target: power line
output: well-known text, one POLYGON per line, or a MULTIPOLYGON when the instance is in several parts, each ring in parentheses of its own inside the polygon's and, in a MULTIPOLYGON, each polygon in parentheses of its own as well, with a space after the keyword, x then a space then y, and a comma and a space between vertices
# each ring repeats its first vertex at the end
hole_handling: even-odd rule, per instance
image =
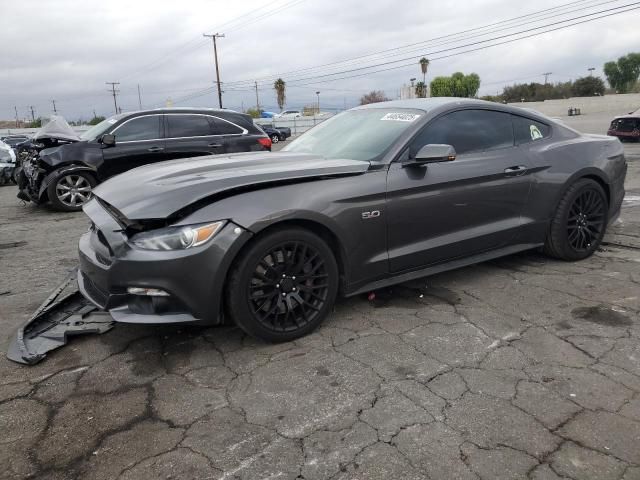
MULTIPOLYGON (((578 22, 547 30, 533 35, 524 36, 520 38, 529 38, 539 34, 557 30, 571 26, 605 17, 627 12, 639 8, 632 6, 640 4, 640 2, 633 3, 567 19, 507 34, 466 44, 435 51, 424 53, 424 56, 431 56, 450 51, 490 42, 521 34, 538 30, 584 18, 629 7, 634 7, 623 11, 616 12, 612 14, 592 18, 582 22, 578 22)), ((410 60, 414 60, 414 56, 399 59, 346 70, 291 80, 294 81, 303 81, 324 78, 342 74, 355 72, 383 66, 395 64, 410 60)), ((236 85, 236 82, 229 82, 229 85, 236 85)), ((496 44, 511 43, 509 42, 501 42, 496 44)), ((453 55, 447 56, 438 58, 446 58, 453 55)), ((404 66, 405 65, 401 65, 397 68, 404 66)))
MULTIPOLYGON (((547 33, 603 18, 628 12, 636 9, 639 2, 633 3, 574 17, 528 29, 467 44, 452 47, 429 53, 431 55, 463 49, 470 46, 477 45, 489 42, 495 42, 479 48, 468 49, 430 59, 437 60, 473 52, 547 33), (511 37, 516 35, 522 35, 517 38, 511 38, 505 41, 497 42, 495 40, 511 37), (521 34, 532 31, 536 32, 530 35, 521 34), (561 25, 556 28, 548 28, 554 25, 561 25), (568 23, 566 23, 585 18, 585 20, 568 23), (614 12, 609 14, 599 15, 607 12, 614 12)), ((405 58, 389 62, 380 63, 354 69, 323 75, 310 76, 293 80, 287 86, 294 87, 299 87, 330 82, 398 69, 414 65, 416 60, 412 57, 408 57, 413 61, 410 63, 372 71, 370 70, 379 66, 392 65, 409 59, 405 58), (347 73, 351 73, 362 70, 369 70, 365 73, 336 77, 347 73), (301 83, 299 82, 312 81, 309 83, 301 83)), ((181 102, 197 98, 212 92, 213 88, 204 88, 174 101, 181 102)), ((226 91, 247 91, 241 87, 240 82, 228 82, 226 91)), ((478 27, 474 30, 485 27, 478 27)), ((251 87, 255 87, 255 82, 251 87)))
MULTIPOLYGON (((633 7, 626 10, 607 14, 573 23, 568 25, 564 25, 540 32, 538 32, 517 38, 495 43, 493 44, 444 55, 430 59, 430 61, 435 61, 460 55, 474 52, 497 46, 515 42, 516 41, 533 37, 581 24, 590 22, 599 19, 631 11, 636 10, 640 7, 633 7)), ((353 78, 389 71, 396 70, 404 67, 415 66, 415 62, 405 64, 383 69, 325 80, 316 81, 311 83, 321 83, 353 78)), ((311 84, 297 84, 297 86, 307 86, 311 84)), ((455 47, 448 50, 453 50, 461 47, 455 47)))
MULTIPOLYGON (((158 67, 167 61, 172 57, 187 50, 199 48, 206 45, 207 41, 203 41, 199 39, 194 39, 184 44, 144 66, 141 69, 128 73, 120 79, 127 79, 132 77, 152 70, 158 67)), ((275 0, 261 7, 255 8, 233 19, 206 30, 219 30, 226 26, 232 24, 245 17, 250 16, 279 2, 279 0, 275 0)), ((233 25, 229 31, 238 29, 247 22, 251 24, 270 16, 269 12, 263 12, 265 15, 254 18, 250 18, 245 22, 241 22, 237 25, 233 25)), ((291 7, 305 0, 293 0, 287 4, 282 5, 271 11, 274 14, 291 7)))
MULTIPOLYGON (((279 77, 287 76, 319 69, 363 60, 369 57, 378 56, 383 59, 385 57, 380 55, 420 45, 425 46, 433 43, 439 40, 448 39, 461 35, 464 37, 442 43, 436 43, 436 45, 445 44, 494 33, 497 31, 506 30, 519 26, 536 22, 550 17, 547 13, 560 9, 565 9, 575 6, 576 4, 593 3, 595 0, 578 0, 561 6, 555 7, 508 19, 482 26, 464 30, 459 32, 436 37, 419 42, 408 44, 338 61, 323 64, 313 67, 308 67, 258 78, 257 80, 272 80, 279 77), (508 23, 521 19, 531 17, 541 16, 542 15, 548 15, 544 18, 526 22, 496 30, 470 36, 466 34, 508 23)), ((595 5, 591 5, 587 7, 583 6, 580 8, 592 8, 615 2, 621 0, 611 0, 595 5)), ((239 80, 228 82, 228 84, 238 84, 252 82, 255 80, 239 80)), ((575 9, 571 11, 562 13, 562 15, 572 14, 579 10, 575 9)), ((554 13, 551 17, 558 15, 558 13, 554 13)))

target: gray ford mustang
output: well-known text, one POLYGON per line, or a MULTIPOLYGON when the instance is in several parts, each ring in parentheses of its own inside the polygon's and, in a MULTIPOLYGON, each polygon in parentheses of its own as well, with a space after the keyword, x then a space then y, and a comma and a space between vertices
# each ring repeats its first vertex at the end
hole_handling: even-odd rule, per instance
POLYGON ((288 341, 312 331, 329 314, 339 293, 346 296, 541 246, 549 256, 569 261, 587 258, 598 248, 607 227, 619 214, 627 165, 620 142, 612 137, 585 135, 532 111, 474 100, 440 98, 385 102, 355 108, 323 122, 278 153, 253 152, 158 163, 131 170, 100 185, 84 210, 93 223, 80 242, 79 288, 83 295, 118 321, 138 323, 221 322, 223 311, 248 333, 270 341, 288 341))

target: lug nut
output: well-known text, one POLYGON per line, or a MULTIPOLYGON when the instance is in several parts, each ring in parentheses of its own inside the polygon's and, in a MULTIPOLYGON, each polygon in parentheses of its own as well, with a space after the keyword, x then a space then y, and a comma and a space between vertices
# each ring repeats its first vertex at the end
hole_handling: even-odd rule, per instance
POLYGON ((282 295, 284 297, 286 297, 286 293, 283 292, 282 295))
POLYGON ((293 275, 292 280, 296 280, 296 277, 294 276, 293 275))
POLYGON ((292 290, 295 291, 296 291, 296 289, 294 286, 292 290))
POLYGON ((277 284, 276 287, 277 288, 279 289, 280 288, 280 284, 277 284))

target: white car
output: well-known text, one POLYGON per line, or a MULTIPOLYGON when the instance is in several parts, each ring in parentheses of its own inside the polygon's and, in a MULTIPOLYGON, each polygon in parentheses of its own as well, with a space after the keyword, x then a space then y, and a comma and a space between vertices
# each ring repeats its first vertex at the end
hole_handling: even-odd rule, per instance
POLYGON ((284 111, 283 111, 279 114, 274 115, 274 118, 296 118, 302 116, 301 112, 297 110, 286 110, 284 111))
POLYGON ((16 157, 15 153, 11 147, 2 141, 0 139, 0 185, 8 184, 12 181, 13 175, 16 165, 16 157))

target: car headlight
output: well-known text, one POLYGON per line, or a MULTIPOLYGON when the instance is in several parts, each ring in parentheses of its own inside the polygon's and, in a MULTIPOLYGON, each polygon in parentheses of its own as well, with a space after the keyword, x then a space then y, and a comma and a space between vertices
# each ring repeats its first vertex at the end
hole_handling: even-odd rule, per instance
POLYGON ((181 250, 201 245, 213 238, 218 231, 222 228, 224 222, 220 221, 214 223, 175 227, 169 227, 140 233, 131 237, 130 241, 138 248, 150 250, 181 250))

